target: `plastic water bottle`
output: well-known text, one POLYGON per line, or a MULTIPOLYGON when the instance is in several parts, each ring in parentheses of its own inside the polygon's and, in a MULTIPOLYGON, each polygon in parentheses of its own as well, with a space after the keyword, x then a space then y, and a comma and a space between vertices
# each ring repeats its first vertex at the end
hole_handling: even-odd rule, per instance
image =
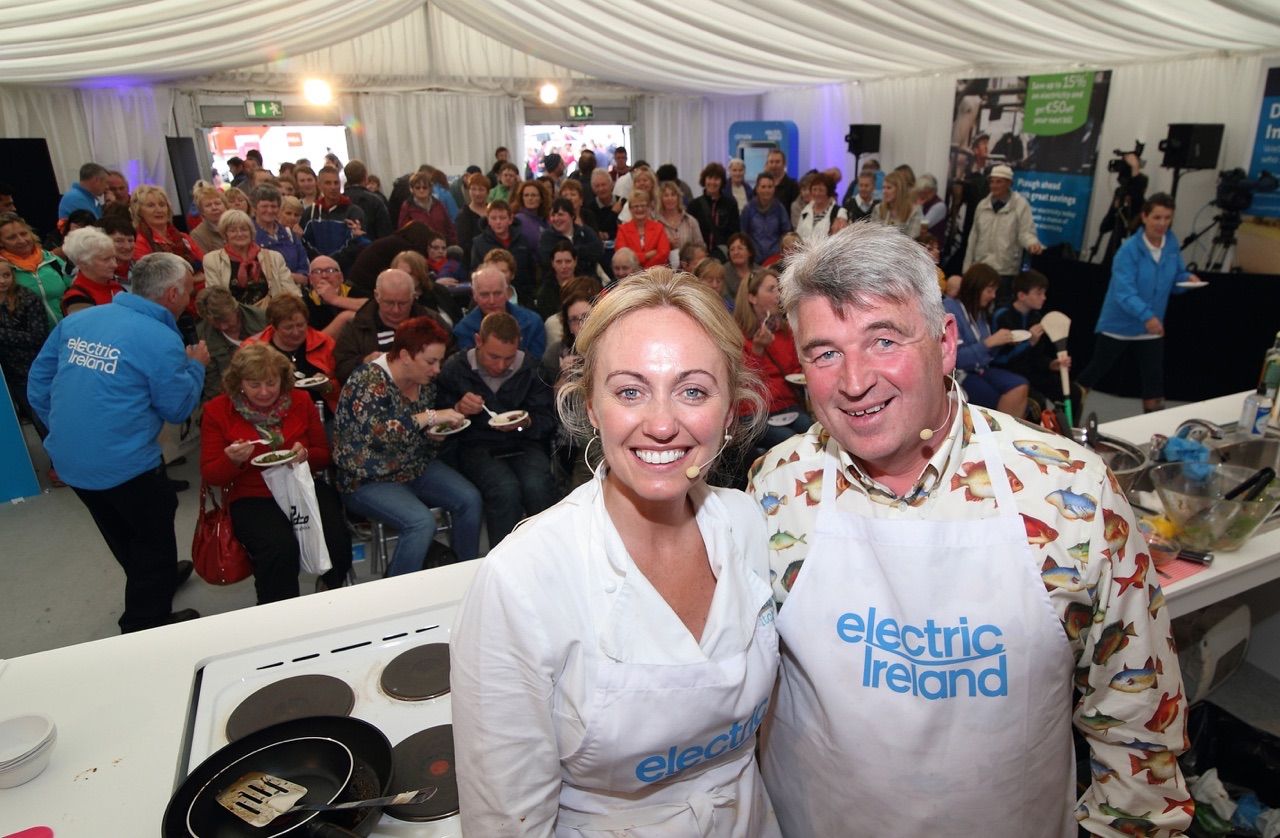
POLYGON ((1266 392, 1265 384, 1260 384, 1256 392, 1247 396, 1244 402, 1238 423, 1237 429, 1241 432, 1251 436, 1261 436, 1265 433, 1272 408, 1273 400, 1266 392))

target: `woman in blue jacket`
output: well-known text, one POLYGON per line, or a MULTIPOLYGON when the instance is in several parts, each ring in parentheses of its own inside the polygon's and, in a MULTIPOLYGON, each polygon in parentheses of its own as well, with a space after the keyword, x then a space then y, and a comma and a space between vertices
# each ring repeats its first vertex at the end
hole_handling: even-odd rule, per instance
POLYGON ((1158 192, 1146 201, 1141 211, 1142 233, 1128 238, 1116 253, 1110 282, 1095 329, 1097 337, 1091 361, 1076 380, 1090 390, 1130 349, 1138 358, 1144 413, 1160 410, 1164 405, 1163 374, 1163 322, 1170 294, 1183 292, 1186 288, 1175 288, 1175 283, 1202 283, 1200 279, 1186 268, 1176 236, 1170 230, 1175 208, 1172 196, 1158 192))
POLYGON ((992 267, 980 262, 973 264, 964 274, 957 298, 943 297, 943 308, 956 318, 959 341, 956 359, 956 376, 972 404, 992 408, 1021 419, 1025 414, 1029 391, 1028 379, 1006 369, 991 366, 994 353, 1000 347, 1014 342, 1014 335, 1008 328, 992 331, 990 312, 1001 279, 992 267))

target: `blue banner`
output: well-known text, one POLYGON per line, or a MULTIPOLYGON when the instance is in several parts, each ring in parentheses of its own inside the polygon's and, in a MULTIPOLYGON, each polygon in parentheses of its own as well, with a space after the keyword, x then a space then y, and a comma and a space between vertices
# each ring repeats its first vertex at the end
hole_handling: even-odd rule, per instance
MULTIPOLYGON (((1280 67, 1273 67, 1268 70, 1249 170, 1250 178, 1256 179, 1265 171, 1280 177, 1280 67)), ((1268 193, 1256 193, 1247 214, 1280 219, 1280 191, 1268 193)))
POLYGON ((1027 199, 1031 207, 1038 238, 1046 247, 1062 242, 1068 242, 1079 250, 1085 237, 1085 222, 1092 190, 1093 175, 1027 171, 1015 173, 1014 189, 1027 199))

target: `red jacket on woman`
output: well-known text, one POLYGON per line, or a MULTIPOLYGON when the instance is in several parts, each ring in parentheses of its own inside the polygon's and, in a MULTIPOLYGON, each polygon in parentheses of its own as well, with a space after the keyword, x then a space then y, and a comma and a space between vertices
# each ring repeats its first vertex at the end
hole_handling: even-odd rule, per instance
POLYGON ((636 220, 635 219, 619 225, 614 252, 625 247, 634 251, 641 267, 646 268, 657 266, 669 266, 670 244, 665 227, 661 222, 651 219, 645 220, 644 233, 645 246, 641 247, 639 231, 636 220), (651 259, 645 260, 645 253, 649 250, 657 250, 656 256, 651 259))
MULTIPOLYGON (((262 469, 252 465, 248 459, 240 466, 228 459, 224 449, 234 441, 261 439, 260 432, 236 411, 229 396, 221 394, 206 403, 201 424, 201 476, 208 485, 228 487, 227 501, 232 502, 243 497, 273 497, 262 476, 262 469)), ((298 390, 292 390, 284 397, 292 400, 279 432, 284 439, 279 450, 290 450, 296 442, 301 442, 308 452, 308 463, 314 472, 328 466, 331 461, 331 450, 317 409, 307 394, 298 390)), ((253 456, 268 452, 268 445, 256 445, 253 456)))
POLYGON ((767 392, 767 411, 772 414, 796 407, 798 403, 793 387, 785 381, 785 376, 802 372, 793 338, 789 328, 785 327, 774 333, 774 340, 766 347, 763 355, 755 355, 751 335, 744 338, 744 357, 747 366, 758 374, 765 383, 767 392))

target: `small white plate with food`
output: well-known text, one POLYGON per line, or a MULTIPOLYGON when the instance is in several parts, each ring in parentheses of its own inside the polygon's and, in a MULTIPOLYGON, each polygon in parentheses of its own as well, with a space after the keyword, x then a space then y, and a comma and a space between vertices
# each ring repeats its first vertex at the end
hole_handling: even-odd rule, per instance
POLYGON ((1016 343, 1027 341, 1031 338, 1031 333, 1029 330, 1017 329, 1010 331, 1011 342, 1016 343))
POLYGON ((768 417, 767 422, 770 426, 779 427, 784 427, 789 425, 795 421, 799 416, 798 411, 786 411, 768 417))
POLYGON ((428 430, 432 435, 441 436, 449 436, 461 432, 471 425, 470 419, 464 419, 458 426, 454 426, 446 422, 441 422, 431 426, 428 430))
POLYGON ((1177 288, 1191 289, 1207 287, 1209 283, 1205 281, 1196 282, 1192 281, 1184 281, 1176 283, 1177 288))
POLYGON ((527 411, 523 410, 512 410, 497 414, 489 419, 489 423, 492 428, 502 428, 516 425, 524 421, 529 415, 527 411))
POLYGON ((309 389, 319 387, 327 384, 330 379, 325 374, 317 374, 312 376, 298 379, 294 382, 296 387, 304 389, 309 389))
POLYGON ((804 373, 793 373, 785 376, 784 379, 787 383, 802 387, 807 385, 807 379, 804 373))
POLYGON ((249 462, 256 467, 265 468, 286 464, 292 462, 297 459, 297 453, 291 450, 278 450, 263 453, 252 458, 249 462))

